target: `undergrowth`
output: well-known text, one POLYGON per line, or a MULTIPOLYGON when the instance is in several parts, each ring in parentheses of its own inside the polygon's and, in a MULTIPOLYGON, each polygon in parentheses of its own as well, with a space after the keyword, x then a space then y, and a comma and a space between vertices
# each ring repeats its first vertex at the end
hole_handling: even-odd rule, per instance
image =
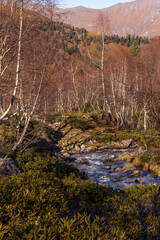
POLYGON ((48 155, 39 155, 29 150, 24 153, 15 155, 15 159, 19 165, 23 168, 23 173, 6 178, 0 178, 0 239, 47 239, 74 240, 85 239, 83 240, 112 239, 120 240, 129 239, 158 239, 160 232, 160 223, 159 219, 160 209, 160 196, 153 203, 152 200, 159 189, 155 186, 135 186, 120 191, 94 183, 93 181, 87 180, 86 175, 72 165, 69 164, 62 159, 57 159, 48 155))
POLYGON ((90 124, 86 121, 84 121, 80 119, 75 116, 68 116, 70 117, 66 118, 65 122, 66 124, 70 124, 72 128, 82 129, 80 130, 84 131, 88 129, 91 128, 90 124))

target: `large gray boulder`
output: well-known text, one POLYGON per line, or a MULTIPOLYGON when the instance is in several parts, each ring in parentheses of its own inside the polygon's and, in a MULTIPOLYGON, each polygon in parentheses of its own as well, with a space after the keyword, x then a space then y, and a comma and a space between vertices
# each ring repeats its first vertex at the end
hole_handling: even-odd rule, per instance
POLYGON ((5 176, 10 176, 16 173, 17 175, 17 173, 21 173, 22 172, 17 165, 13 159, 9 158, 0 158, 0 175, 5 176))

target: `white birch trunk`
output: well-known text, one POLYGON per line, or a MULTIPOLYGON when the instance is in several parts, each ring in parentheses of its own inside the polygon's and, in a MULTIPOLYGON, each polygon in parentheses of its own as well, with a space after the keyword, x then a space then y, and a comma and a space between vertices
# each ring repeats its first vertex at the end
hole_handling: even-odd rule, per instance
POLYGON ((47 57, 46 62, 43 69, 42 75, 39 86, 35 100, 31 111, 27 117, 27 113, 25 116, 26 116, 26 119, 23 131, 17 142, 13 147, 12 149, 13 151, 16 150, 17 147, 22 143, 27 130, 32 116, 35 110, 37 103, 40 93, 44 77, 46 69, 48 59, 49 55, 49 50, 48 53, 47 57))
POLYGON ((15 85, 11 99, 10 104, 6 111, 0 116, 0 120, 1 120, 6 117, 6 116, 10 111, 13 105, 16 95, 19 82, 20 65, 21 57, 21 42, 22 38, 23 24, 23 0, 21 0, 20 11, 20 24, 19 33, 18 46, 17 57, 16 74, 16 78, 15 85))
POLYGON ((147 114, 146 103, 144 106, 144 129, 146 132, 147 128, 147 114))

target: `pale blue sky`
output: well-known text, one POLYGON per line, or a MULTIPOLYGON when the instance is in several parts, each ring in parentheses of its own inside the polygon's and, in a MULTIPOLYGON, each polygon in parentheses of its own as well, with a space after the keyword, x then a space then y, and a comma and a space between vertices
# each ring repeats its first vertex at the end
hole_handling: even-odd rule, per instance
POLYGON ((104 8, 114 5, 118 3, 130 2, 134 0, 61 0, 62 6, 63 7, 67 8, 72 7, 81 6, 79 5, 86 7, 98 9, 104 8))

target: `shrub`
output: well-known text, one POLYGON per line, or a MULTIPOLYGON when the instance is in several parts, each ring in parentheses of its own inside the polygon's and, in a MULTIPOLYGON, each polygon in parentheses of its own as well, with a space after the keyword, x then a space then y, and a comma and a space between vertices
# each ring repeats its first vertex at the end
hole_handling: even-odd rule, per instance
POLYGON ((117 240, 158 239, 159 235, 160 223, 159 219, 160 211, 160 196, 157 194, 158 188, 152 185, 148 186, 134 186, 120 191, 100 185, 88 180, 82 180, 83 174, 73 165, 68 164, 62 159, 57 159, 48 155, 39 155, 32 150, 28 150, 24 153, 15 155, 15 158, 18 163, 23 162, 23 173, 6 178, 0 178, 0 239, 33 239, 78 240, 82 239, 87 240, 99 240, 113 239, 117 240))
POLYGON ((61 121, 62 119, 62 114, 53 112, 49 112, 51 113, 48 113, 46 117, 46 121, 49 123, 53 123, 57 121, 61 121))
POLYGON ((14 125, 11 121, 9 123, 9 121, 0 125, 0 154, 1 156, 6 155, 7 152, 8 154, 8 150, 11 149, 12 149, 12 147, 16 139, 16 129, 14 125))
POLYGON ((90 112, 94 109, 93 108, 90 102, 86 102, 84 108, 84 112, 90 112))
POLYGON ((76 116, 69 116, 65 121, 66 124, 70 124, 72 128, 82 129, 81 130, 83 131, 89 129, 91 127, 88 122, 84 121, 83 122, 80 118, 79 120, 76 116))

